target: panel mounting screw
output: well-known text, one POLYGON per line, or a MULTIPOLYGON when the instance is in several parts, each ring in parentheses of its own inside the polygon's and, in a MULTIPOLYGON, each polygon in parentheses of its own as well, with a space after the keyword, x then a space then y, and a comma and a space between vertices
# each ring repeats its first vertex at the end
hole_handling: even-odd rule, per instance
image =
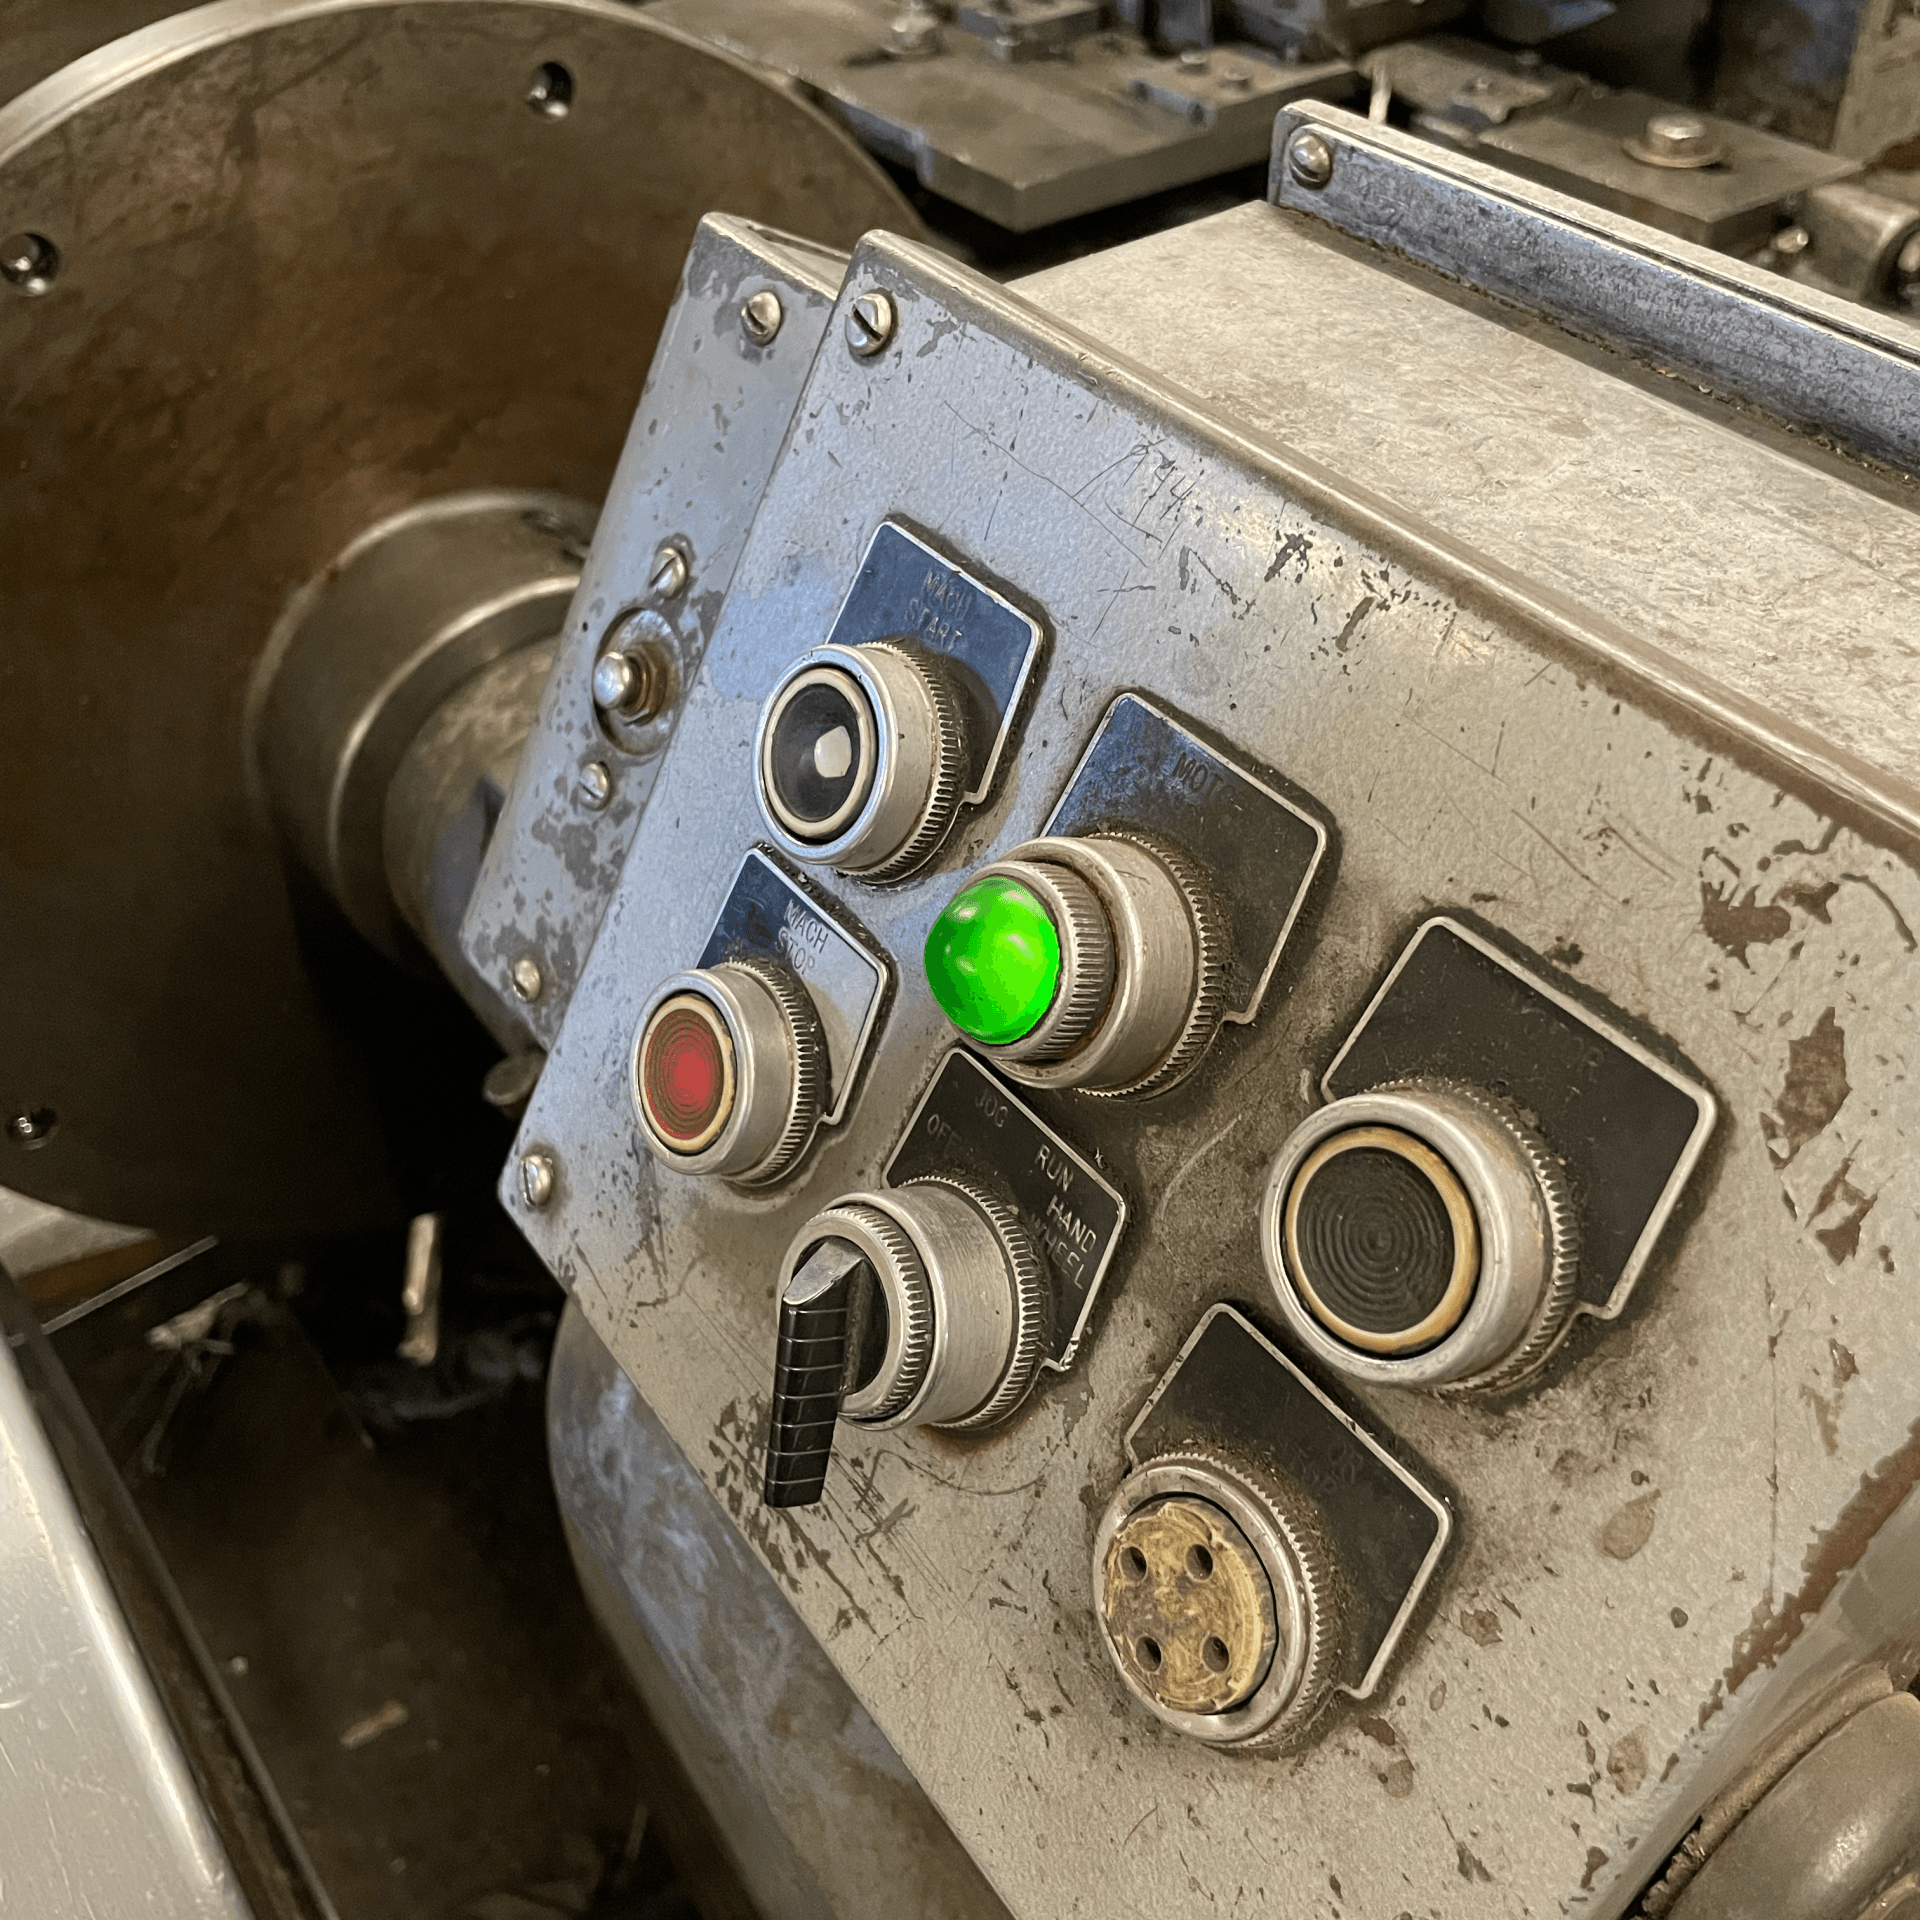
POLYGON ((740 310, 741 325, 749 340, 760 347, 770 344, 779 332, 784 318, 784 310, 778 295, 769 289, 763 289, 749 296, 740 310))
POLYGON ((544 987, 543 973, 537 961, 532 955, 523 955, 512 963, 509 976, 513 992, 523 1002, 531 1003, 539 999, 544 987))
POLYGON ((576 786, 576 794, 580 804, 589 811, 600 811, 609 804, 613 788, 612 776, 606 763, 597 760, 588 762, 580 769, 576 786))
POLYGON ((57 1117, 51 1109, 39 1108, 16 1112, 8 1117, 5 1124, 6 1137, 12 1144, 29 1149, 41 1146, 51 1137, 57 1125, 57 1117))
POLYGON ((546 1153, 535 1151, 523 1155, 520 1164, 520 1180, 522 1195, 529 1206, 538 1209, 548 1205, 554 1194, 556 1183, 556 1167, 553 1158, 546 1153))
POLYGON ((660 544, 653 557, 648 583, 650 592, 661 599, 670 600, 677 598, 686 591, 690 577, 690 566, 685 550, 676 542, 668 541, 660 544))
POLYGON ((1323 136, 1310 128, 1296 130, 1286 145, 1286 157, 1290 173, 1298 184, 1311 189, 1323 188, 1330 180, 1334 165, 1333 151, 1323 136))
POLYGON ((878 354, 888 345, 895 331, 896 317, 894 303, 888 295, 875 289, 857 295, 848 311, 845 327, 846 344, 855 356, 865 358, 878 354))

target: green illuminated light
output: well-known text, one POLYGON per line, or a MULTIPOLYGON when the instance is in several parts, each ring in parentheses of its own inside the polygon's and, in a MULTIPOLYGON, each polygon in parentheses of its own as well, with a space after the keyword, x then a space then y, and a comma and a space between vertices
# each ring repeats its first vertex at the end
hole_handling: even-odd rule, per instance
POLYGON ((989 876, 964 887, 934 921, 925 947, 924 970, 936 1001, 952 1023, 971 1038, 989 1045, 1009 1044, 1032 1032, 1053 1002, 1061 977, 1061 949, 1057 928, 1039 897, 1027 886, 1004 876, 989 876))

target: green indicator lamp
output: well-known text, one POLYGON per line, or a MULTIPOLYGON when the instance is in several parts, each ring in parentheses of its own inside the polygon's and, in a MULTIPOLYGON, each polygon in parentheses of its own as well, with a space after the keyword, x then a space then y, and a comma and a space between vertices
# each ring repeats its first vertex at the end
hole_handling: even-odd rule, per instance
POLYGON ((1055 1000, 1062 976, 1060 933, 1042 898, 1033 888, 1009 876, 988 874, 965 886, 940 913, 929 932, 924 955, 925 972, 936 1003, 961 1032, 984 1045, 1009 1045, 1034 1032, 1055 1000))

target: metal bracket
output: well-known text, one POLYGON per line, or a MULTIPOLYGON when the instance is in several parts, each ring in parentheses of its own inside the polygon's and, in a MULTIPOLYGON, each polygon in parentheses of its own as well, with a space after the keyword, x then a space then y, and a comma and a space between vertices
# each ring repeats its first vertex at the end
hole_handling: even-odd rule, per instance
POLYGON ((1332 107, 1298 101, 1276 117, 1268 199, 1540 314, 1734 400, 1757 405, 1795 427, 1836 437, 1860 451, 1920 475, 1920 328, 1806 288, 1655 229, 1332 107))

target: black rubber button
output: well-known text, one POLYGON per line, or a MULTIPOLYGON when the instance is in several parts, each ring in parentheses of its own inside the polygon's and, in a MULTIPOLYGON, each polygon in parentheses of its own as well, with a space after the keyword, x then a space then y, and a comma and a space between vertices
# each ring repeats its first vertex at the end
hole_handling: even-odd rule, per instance
POLYGON ((1331 1315, 1366 1333, 1388 1335, 1421 1325, 1445 1298, 1456 1267, 1455 1235, 1445 1201, 1430 1179, 1405 1157, 1378 1147, 1357 1147, 1330 1158, 1311 1174, 1294 1201, 1294 1238, 1304 1280, 1331 1315))
POLYGON ((858 704, 858 692, 838 679, 823 676, 794 690, 777 712, 766 751, 766 775, 779 809, 787 816, 791 830, 828 837, 856 814, 873 780, 871 721, 858 704))

